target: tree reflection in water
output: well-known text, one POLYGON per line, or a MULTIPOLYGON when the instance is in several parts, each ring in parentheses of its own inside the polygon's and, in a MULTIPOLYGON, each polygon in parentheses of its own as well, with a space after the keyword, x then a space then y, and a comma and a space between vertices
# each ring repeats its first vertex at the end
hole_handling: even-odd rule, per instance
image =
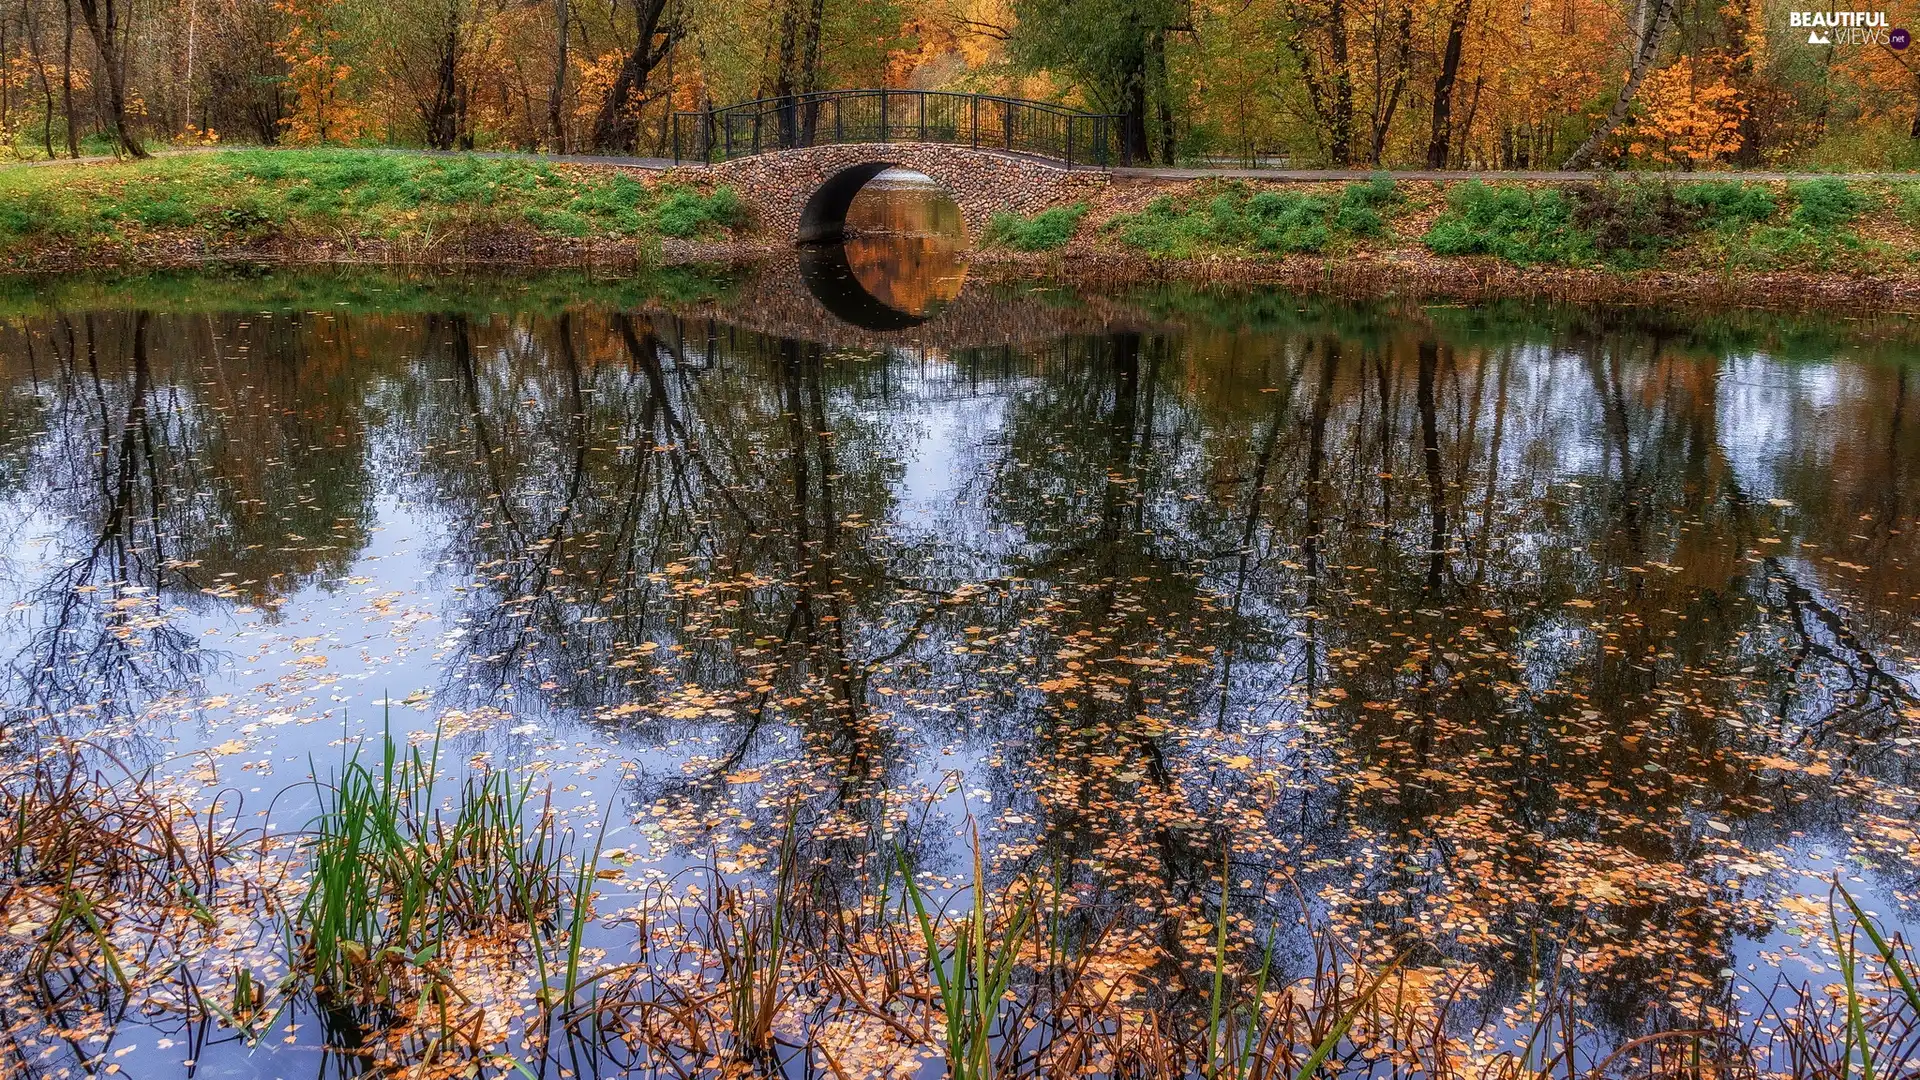
POLYGON ((1479 1017, 1520 1004, 1546 977, 1579 983, 1588 1031, 1603 1042, 1713 1021, 1813 843, 1881 864, 1888 888, 1912 879, 1913 568, 1914 444, 1902 347, 1749 320, 1552 311, 1520 315, 1155 292, 1126 299, 1167 332, 1068 338, 1027 350, 839 351, 654 312, 204 315, 108 311, 23 318, 0 330, 0 472, 14 544, 6 563, 9 732, 49 717, 71 734, 142 721, 249 683, 200 649, 185 623, 258 608, 292 619, 330 579, 424 592, 450 634, 434 657, 435 708, 595 734, 644 767, 623 793, 682 853, 770 835, 795 811, 810 889, 854 897, 897 842, 936 867, 958 857, 927 808, 960 769, 1001 881, 1041 866, 1072 896, 1070 934, 1097 941, 1145 1003, 1177 1005, 1206 995, 1225 859, 1243 954, 1278 936, 1287 963, 1300 894, 1360 956, 1460 978, 1479 1017), (416 584, 365 560, 376 527, 425 537, 436 576, 416 584))

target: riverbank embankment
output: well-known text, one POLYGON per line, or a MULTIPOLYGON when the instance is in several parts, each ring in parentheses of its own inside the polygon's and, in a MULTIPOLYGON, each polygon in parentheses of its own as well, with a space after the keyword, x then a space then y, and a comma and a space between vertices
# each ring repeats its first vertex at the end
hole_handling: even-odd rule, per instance
MULTIPOLYGON (((1123 173, 1079 202, 1026 216, 1002 215, 972 241, 974 272, 990 275, 1043 274, 1087 285, 1162 279, 1275 285, 1352 294, 1402 293, 1467 300, 1520 296, 1603 302, 1702 302, 1756 306, 1920 308, 1920 179, 1719 174, 1475 178, 1372 175, 1365 179, 1123 173)), ((92 163, 0 170, 0 267, 17 272, 179 267, 216 263, 425 265, 479 267, 631 266, 744 261, 791 246, 757 222, 750 201, 687 170, 502 155, 415 154, 360 150, 238 150, 177 155, 140 163, 92 163)))

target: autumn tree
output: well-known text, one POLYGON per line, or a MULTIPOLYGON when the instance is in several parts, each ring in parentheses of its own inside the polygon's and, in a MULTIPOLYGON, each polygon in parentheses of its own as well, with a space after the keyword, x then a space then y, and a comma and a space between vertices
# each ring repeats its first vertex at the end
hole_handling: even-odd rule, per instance
POLYGON ((248 0, 219 0, 209 5, 210 31, 205 34, 202 99, 208 124, 234 130, 269 146, 277 142, 284 130, 288 65, 278 47, 289 22, 283 7, 248 0))
POLYGON ((1355 85, 1347 0, 1308 0, 1283 6, 1277 30, 1291 60, 1297 83, 1290 91, 1304 95, 1329 162, 1338 166, 1352 162, 1355 85))
POLYGON ((684 26, 669 14, 675 0, 636 0, 631 39, 619 61, 610 85, 594 116, 590 145, 603 152, 632 152, 636 147, 640 123, 640 107, 644 104, 652 74, 665 60, 684 31, 684 26))
POLYGON ((1731 158, 1742 146, 1741 129, 1745 111, 1739 92, 1720 73, 1698 70, 1691 57, 1682 57, 1674 63, 1649 74, 1641 90, 1642 113, 1625 129, 1629 139, 1628 153, 1665 165, 1675 165, 1689 169, 1713 161, 1731 158))
POLYGON ((297 143, 349 142, 358 137, 365 123, 364 113, 349 92, 348 83, 354 68, 335 54, 343 33, 337 24, 340 13, 338 0, 274 0, 289 24, 277 50, 288 66, 287 81, 292 93, 291 111, 281 120, 288 136, 297 143))
POLYGON ((1633 101, 1649 69, 1658 55, 1678 0, 1638 0, 1638 14, 1634 49, 1622 84, 1611 108, 1584 140, 1562 164, 1562 169, 1580 169, 1588 166, 1617 126, 1626 120, 1633 101))
POLYGON ((1452 103, 1459 72, 1468 20, 1472 10, 1471 0, 1456 0, 1452 7, 1447 27, 1446 40, 1441 65, 1433 86, 1430 132, 1427 147, 1425 163, 1429 169, 1444 169, 1448 163, 1452 129, 1452 103))
POLYGON ((384 65, 390 87, 398 98, 409 104, 419 120, 422 140, 428 148, 443 150, 472 145, 469 108, 471 97, 469 58, 482 18, 467 0, 424 0, 408 7, 384 9, 379 18, 380 38, 389 44, 384 65))
POLYGON ((1150 159, 1147 123, 1151 106, 1158 105, 1162 115, 1161 160, 1171 162, 1175 151, 1167 136, 1172 122, 1167 51, 1169 35, 1185 27, 1183 7, 1173 0, 1016 0, 1014 11, 1017 22, 1010 44, 1014 60, 1030 69, 1043 69, 1064 79, 1067 87, 1100 111, 1124 113, 1122 136, 1126 151, 1135 159, 1150 159))
POLYGON ((105 78, 108 114, 120 149, 132 158, 145 158, 151 156, 132 130, 128 115, 126 54, 122 44, 126 30, 121 24, 128 10, 119 0, 76 0, 101 61, 101 70, 105 78))

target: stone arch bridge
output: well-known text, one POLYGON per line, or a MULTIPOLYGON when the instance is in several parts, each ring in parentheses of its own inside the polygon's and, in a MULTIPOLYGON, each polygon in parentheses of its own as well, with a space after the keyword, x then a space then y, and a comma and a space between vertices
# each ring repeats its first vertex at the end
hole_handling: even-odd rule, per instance
POLYGON ((846 213, 859 189, 891 166, 925 174, 953 195, 970 238, 979 238, 996 213, 1028 214, 1076 201, 1109 182, 1108 168, 1124 158, 1119 118, 1018 99, 930 91, 856 90, 772 98, 705 112, 676 114, 673 135, 676 162, 699 165, 702 179, 734 187, 767 229, 804 243, 829 242, 842 238, 846 213))

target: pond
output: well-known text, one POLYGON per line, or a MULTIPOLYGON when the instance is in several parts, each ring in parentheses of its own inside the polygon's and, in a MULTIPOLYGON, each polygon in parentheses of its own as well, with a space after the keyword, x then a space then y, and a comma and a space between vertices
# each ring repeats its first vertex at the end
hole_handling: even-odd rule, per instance
POLYGON ((853 326, 807 292, 797 267, 488 279, 373 271, 40 282, 0 297, 0 630, 8 769, 0 959, 8 1075, 943 1075, 1011 1075, 1579 1074, 1832 1061, 1847 939, 1870 995, 1862 1025, 1897 1072, 1910 1013, 1867 969, 1880 962, 1835 883, 1888 935, 1905 928, 1920 851, 1914 819, 1920 440, 1910 327, 1808 316, 1425 304, 1160 285, 1088 293, 1041 282, 965 280, 932 256, 933 276, 869 292, 912 320, 853 326))

